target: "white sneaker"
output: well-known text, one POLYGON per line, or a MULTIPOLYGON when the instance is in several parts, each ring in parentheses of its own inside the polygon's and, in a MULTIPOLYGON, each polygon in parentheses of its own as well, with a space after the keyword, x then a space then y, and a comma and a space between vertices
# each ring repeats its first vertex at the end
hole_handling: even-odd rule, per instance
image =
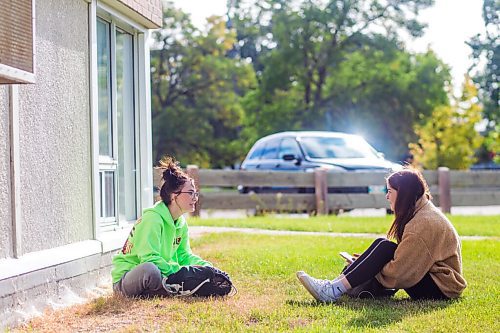
POLYGON ((316 279, 310 276, 301 270, 296 273, 298 279, 301 283, 314 298, 318 301, 330 303, 335 302, 341 297, 343 293, 339 287, 334 285, 331 280, 324 280, 316 279))

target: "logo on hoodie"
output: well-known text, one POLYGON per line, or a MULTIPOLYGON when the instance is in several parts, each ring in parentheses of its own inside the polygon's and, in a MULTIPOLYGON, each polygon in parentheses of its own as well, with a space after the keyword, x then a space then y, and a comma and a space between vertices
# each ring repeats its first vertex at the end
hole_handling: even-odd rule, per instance
POLYGON ((133 247, 132 238, 133 238, 136 226, 142 221, 142 218, 139 218, 134 225, 125 243, 122 248, 121 252, 124 254, 126 254, 130 253, 133 247))

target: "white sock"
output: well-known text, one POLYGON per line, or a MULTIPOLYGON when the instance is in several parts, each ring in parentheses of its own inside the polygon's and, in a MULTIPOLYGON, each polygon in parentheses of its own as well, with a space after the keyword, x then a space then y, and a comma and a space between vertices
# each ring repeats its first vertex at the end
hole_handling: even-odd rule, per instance
POLYGON ((332 287, 334 289, 334 293, 337 294, 340 292, 340 295, 345 293, 347 290, 347 289, 343 283, 342 283, 341 279, 331 281, 332 287))

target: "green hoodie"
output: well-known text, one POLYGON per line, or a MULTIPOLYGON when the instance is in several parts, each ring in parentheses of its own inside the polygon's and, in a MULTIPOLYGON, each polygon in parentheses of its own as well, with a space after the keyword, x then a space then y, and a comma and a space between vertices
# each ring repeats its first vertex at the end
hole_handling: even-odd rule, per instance
POLYGON ((158 201, 153 207, 145 209, 142 217, 136 223, 130 233, 128 238, 123 247, 113 259, 112 279, 113 283, 118 282, 126 272, 130 271, 138 265, 147 262, 154 263, 160 270, 163 276, 167 276, 177 272, 183 266, 196 265, 207 266, 211 266, 210 263, 193 254, 192 254, 189 241, 188 226, 183 215, 174 221, 167 207, 163 201, 158 201))

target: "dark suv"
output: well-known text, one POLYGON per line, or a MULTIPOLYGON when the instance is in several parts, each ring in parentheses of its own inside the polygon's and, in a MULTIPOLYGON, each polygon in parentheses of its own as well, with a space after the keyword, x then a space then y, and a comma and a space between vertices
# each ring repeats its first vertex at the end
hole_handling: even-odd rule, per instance
MULTIPOLYGON (((307 131, 291 131, 278 133, 261 138, 253 146, 242 164, 240 169, 250 170, 299 171, 310 172, 319 167, 327 168, 331 172, 342 172, 371 171, 388 172, 401 169, 401 165, 393 163, 387 160, 360 136, 337 132, 307 131)), ((276 192, 276 191, 309 193, 315 190, 311 188, 303 188, 299 189, 267 187, 252 188, 248 187, 240 187, 239 191, 245 193, 250 191, 261 192, 276 192)), ((379 192, 385 190, 379 186, 378 188, 358 187, 329 188, 328 193, 367 193, 373 191, 379 192)))

